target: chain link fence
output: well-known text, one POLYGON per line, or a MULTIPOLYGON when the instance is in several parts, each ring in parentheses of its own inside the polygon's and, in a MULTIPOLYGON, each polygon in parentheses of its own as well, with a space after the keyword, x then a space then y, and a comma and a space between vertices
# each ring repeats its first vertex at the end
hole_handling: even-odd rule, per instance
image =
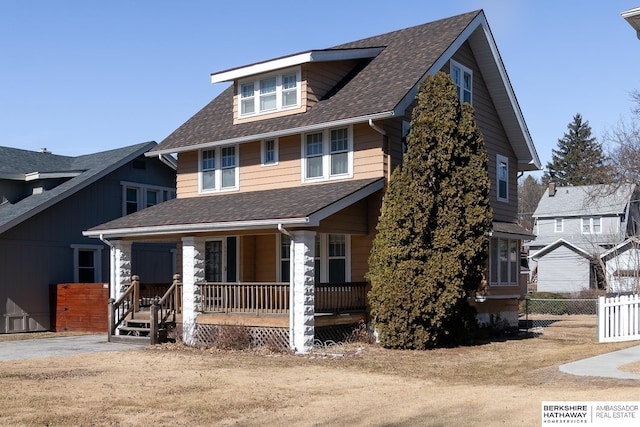
POLYGON ((577 315, 597 315, 597 299, 550 299, 526 298, 520 305, 520 319, 521 328, 527 329, 544 328, 568 316, 577 315))

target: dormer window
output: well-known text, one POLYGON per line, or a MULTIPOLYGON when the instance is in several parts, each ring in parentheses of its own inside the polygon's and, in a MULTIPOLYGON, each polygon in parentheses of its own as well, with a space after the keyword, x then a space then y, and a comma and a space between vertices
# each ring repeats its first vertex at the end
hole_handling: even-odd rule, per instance
POLYGON ((270 113, 299 107, 301 102, 300 85, 300 69, 290 69, 278 74, 262 75, 250 80, 244 80, 239 83, 239 91, 240 105, 239 118, 251 117, 257 115, 270 113))

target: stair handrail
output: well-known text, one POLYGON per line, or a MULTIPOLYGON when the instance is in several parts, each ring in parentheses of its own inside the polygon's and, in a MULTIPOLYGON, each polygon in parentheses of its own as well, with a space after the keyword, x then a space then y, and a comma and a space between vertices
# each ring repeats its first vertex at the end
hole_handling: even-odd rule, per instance
POLYGON ((178 309, 177 301, 179 297, 177 290, 180 284, 180 280, 181 276, 178 273, 173 276, 173 282, 169 288, 161 298, 156 298, 153 302, 150 308, 150 325, 151 329, 150 334, 151 340, 151 344, 157 344, 159 341, 159 325, 164 327, 168 321, 175 322, 178 309))
POLYGON ((110 341, 111 336, 115 334, 117 328, 125 319, 130 314, 133 319, 139 306, 139 302, 137 296, 139 293, 139 276, 135 275, 131 277, 131 283, 116 301, 114 298, 109 299, 108 324, 108 341, 110 341))

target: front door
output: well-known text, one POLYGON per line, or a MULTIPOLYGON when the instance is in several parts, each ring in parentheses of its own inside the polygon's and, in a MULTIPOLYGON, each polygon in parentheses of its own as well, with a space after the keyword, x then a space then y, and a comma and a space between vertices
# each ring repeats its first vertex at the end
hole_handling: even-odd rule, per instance
POLYGON ((205 280, 208 282, 237 282, 237 237, 233 236, 219 239, 210 240, 205 243, 205 280))

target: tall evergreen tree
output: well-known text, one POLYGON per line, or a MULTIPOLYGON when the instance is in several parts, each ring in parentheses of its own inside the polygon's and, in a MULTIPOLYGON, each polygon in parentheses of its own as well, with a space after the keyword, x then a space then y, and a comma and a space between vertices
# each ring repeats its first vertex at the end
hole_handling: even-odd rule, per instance
POLYGON ((473 107, 466 103, 461 105, 453 82, 447 74, 441 72, 427 78, 420 86, 408 137, 404 165, 393 172, 385 197, 369 261, 369 279, 372 283, 369 298, 374 324, 382 344, 387 347, 421 349, 464 342, 475 334, 477 327, 474 309, 468 304, 468 298, 480 285, 487 259, 488 237, 492 221, 492 212, 489 200, 490 185, 487 170, 488 159, 481 134, 475 122, 473 107))
POLYGON ((605 183, 609 181, 610 168, 601 146, 592 135, 592 131, 588 121, 584 121, 579 113, 573 117, 573 122, 567 125, 568 130, 562 138, 558 140, 557 149, 552 149, 552 161, 547 163, 543 183, 554 182, 560 186, 569 186, 588 185, 605 183))

